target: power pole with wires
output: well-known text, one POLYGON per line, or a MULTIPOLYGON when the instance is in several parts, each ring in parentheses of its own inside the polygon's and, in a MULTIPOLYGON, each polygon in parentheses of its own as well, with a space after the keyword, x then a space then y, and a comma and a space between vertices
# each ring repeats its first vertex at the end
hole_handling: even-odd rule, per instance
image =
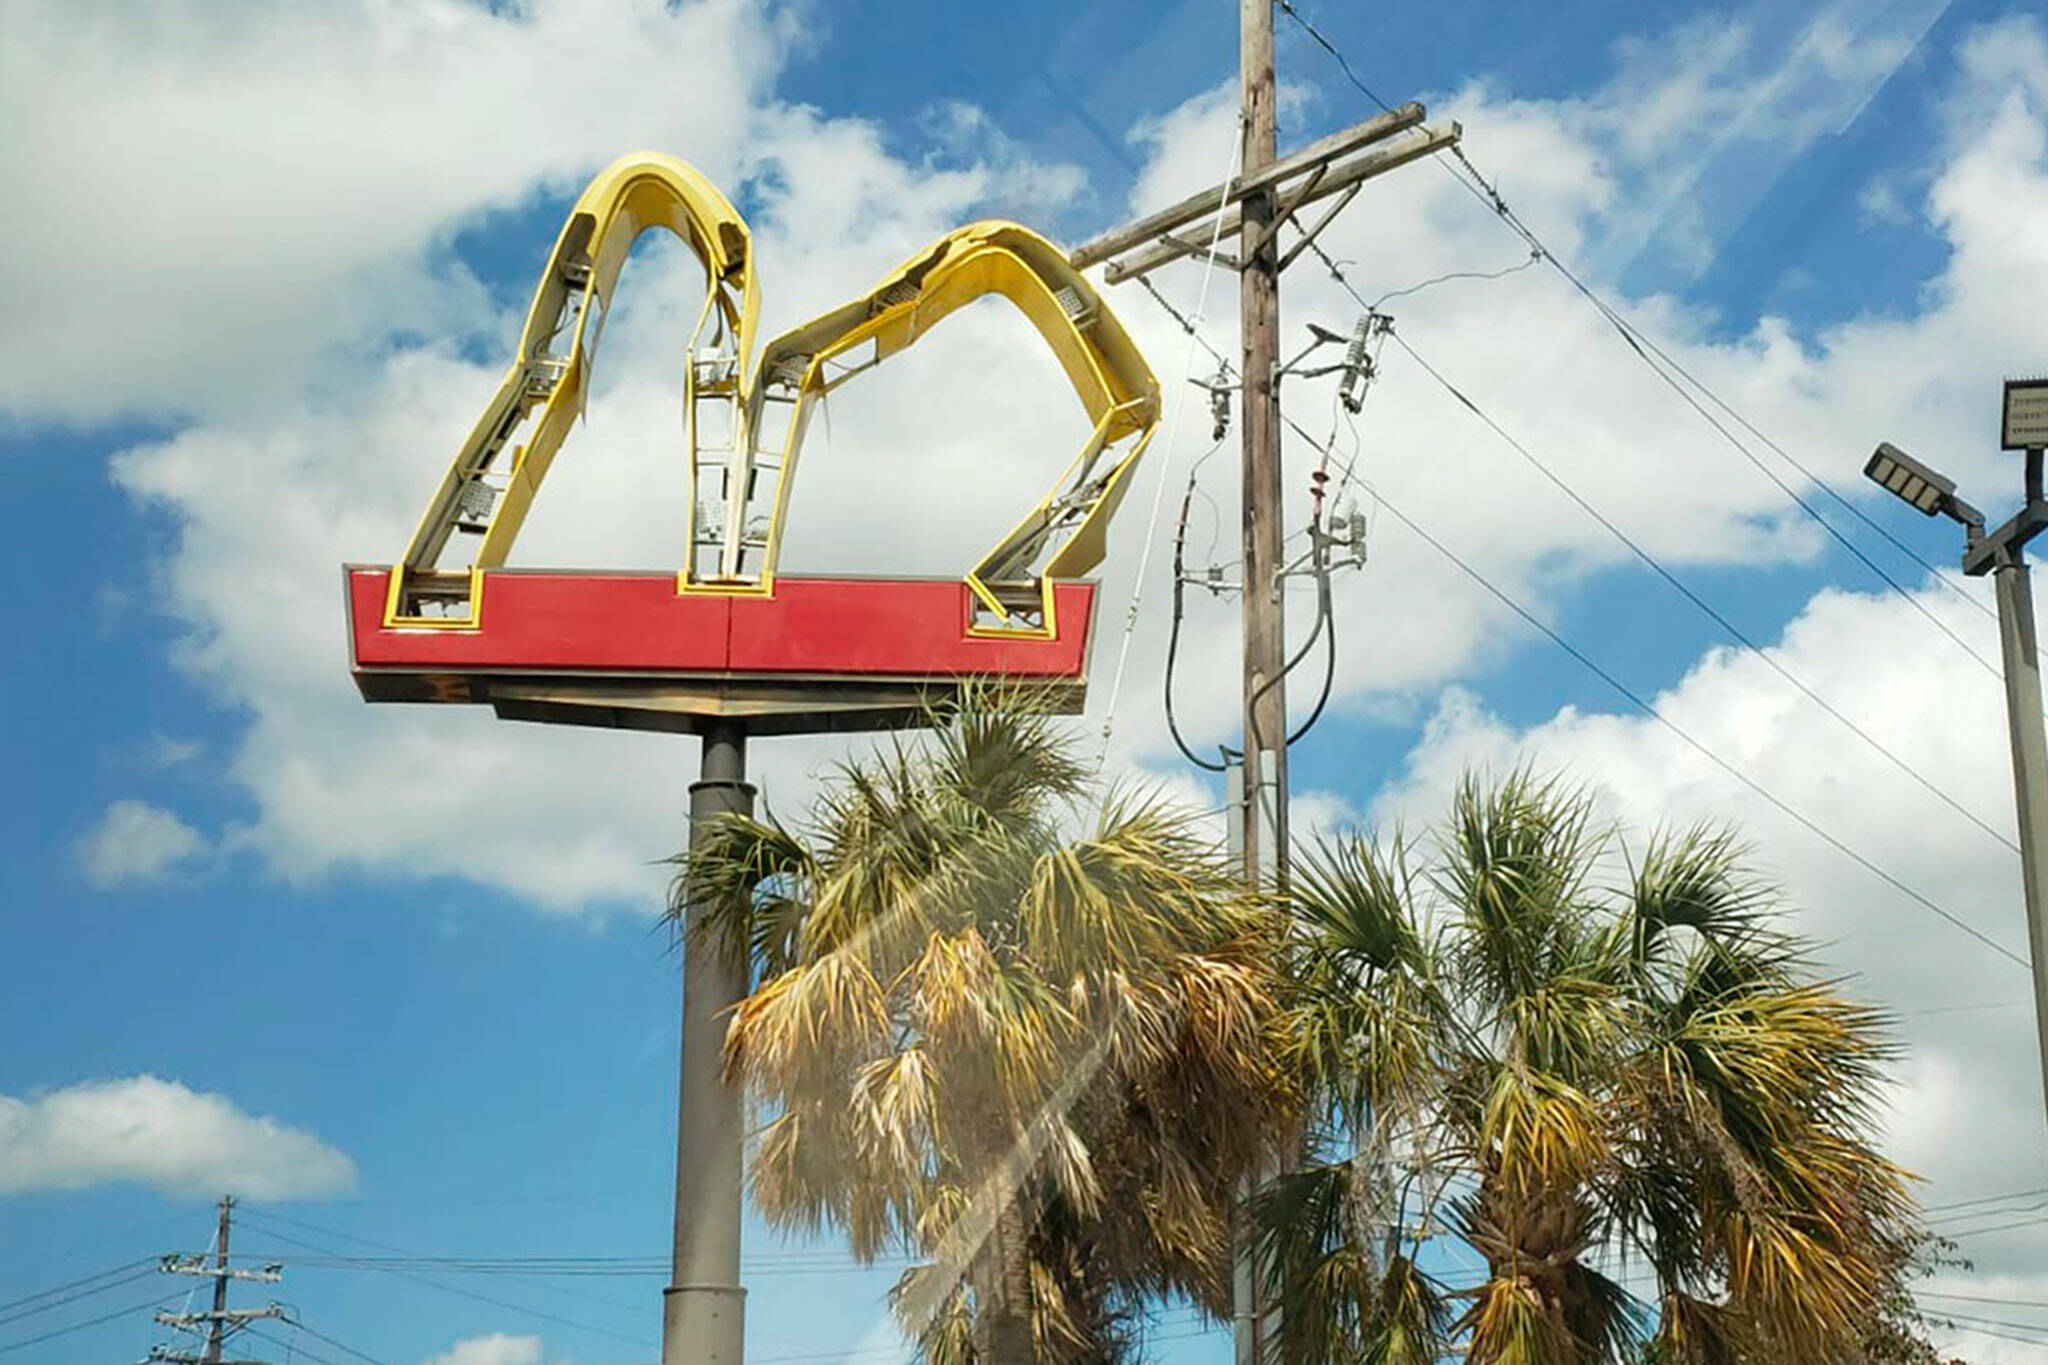
MULTIPOLYGON (((1114 230, 1071 253, 1075 268, 1105 265, 1106 283, 1140 279, 1171 261, 1194 257, 1240 274, 1242 486, 1242 771, 1231 775, 1234 840, 1249 878, 1284 883, 1288 858, 1286 647, 1284 600, 1281 380, 1290 372, 1279 357, 1279 280, 1282 272, 1358 194, 1367 180, 1456 145, 1461 133, 1455 122, 1439 129, 1424 128, 1425 109, 1412 101, 1281 157, 1277 147, 1273 0, 1240 0, 1240 170, 1233 179, 1114 230), (1309 223, 1295 215, 1325 199, 1334 199, 1309 223), (1281 230, 1291 225, 1297 239, 1283 245, 1281 230), (1234 233, 1234 256, 1218 244, 1234 233)), ((1249 1235, 1240 1231, 1235 1309, 1237 1365, 1256 1365, 1269 1357, 1279 1320, 1263 1268, 1254 1263, 1249 1235)), ((1319 524, 1311 528, 1312 541, 1325 535, 1319 524)), ((1317 345, 1336 339, 1319 331, 1317 345)))
POLYGON ((218 1226, 210 1265, 205 1254, 167 1255, 160 1262, 161 1272, 212 1278, 213 1284, 211 1309, 207 1311, 183 1313, 156 1312, 155 1322, 204 1338, 201 1352, 179 1351, 160 1345, 152 1348, 148 1360, 183 1365, 261 1365, 261 1362, 228 1359, 223 1355, 227 1339, 249 1323, 267 1319, 281 1319, 286 1315, 282 1306, 274 1303, 262 1309, 229 1309, 228 1286, 234 1280, 275 1283, 281 1279, 282 1266, 271 1265, 255 1270, 230 1268, 229 1255, 234 1197, 224 1195, 218 1204, 218 1226))

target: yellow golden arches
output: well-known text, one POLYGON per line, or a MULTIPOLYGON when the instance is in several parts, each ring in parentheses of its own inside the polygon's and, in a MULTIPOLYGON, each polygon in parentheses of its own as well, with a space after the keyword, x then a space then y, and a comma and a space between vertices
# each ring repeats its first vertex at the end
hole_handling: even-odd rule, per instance
POLYGON ((984 296, 999 295, 1017 307, 1054 352, 1094 426, 1090 439, 1051 492, 965 576, 977 602, 978 628, 1003 633, 1053 634, 1051 580, 1083 575, 1102 560, 1107 523, 1158 420, 1158 383, 1132 341, 1086 279, 1047 240, 1014 223, 991 221, 960 228, 891 272, 871 293, 772 340, 765 347, 748 414, 757 458, 777 458, 775 502, 768 518, 761 574, 772 580, 794 472, 810 411, 825 394, 906 348, 953 311, 984 296), (780 423, 772 410, 785 406, 780 423))
POLYGON ((633 241, 650 227, 665 226, 684 240, 705 267, 708 296, 689 345, 686 384, 691 496, 680 592, 771 594, 793 477, 810 411, 827 392, 913 343, 946 315, 981 297, 1000 295, 1019 309, 1053 351, 1093 423, 1091 436, 1052 491, 964 576, 976 605, 976 630, 1053 636, 1052 580, 1083 576, 1103 557, 1107 525, 1160 416, 1157 382, 1129 337, 1090 285, 1047 240, 1012 222, 983 222, 957 230, 898 268, 868 294, 774 339, 750 368, 758 288, 747 225, 715 187, 682 161, 640 153, 607 167, 578 199, 547 266, 511 370, 450 468, 393 582, 385 624, 475 629, 481 615, 482 570, 502 565, 559 444, 582 407, 611 289, 633 241), (460 531, 482 537, 473 566, 452 572, 437 567, 451 536, 460 531))
POLYGON ((595 352, 616 279, 635 240, 650 228, 664 227, 684 241, 705 268, 708 295, 690 344, 693 370, 715 377, 702 388, 706 404, 724 403, 734 424, 744 420, 744 395, 739 378, 746 372, 759 305, 747 224, 717 188, 687 163, 661 154, 640 153, 621 158, 598 175, 575 203, 552 252, 528 315, 517 355, 497 392, 458 452, 393 579, 385 624, 473 628, 481 611, 481 570, 502 566, 561 441, 584 406, 595 352), (450 572, 437 567, 451 536, 465 533, 482 537, 472 567, 450 572))

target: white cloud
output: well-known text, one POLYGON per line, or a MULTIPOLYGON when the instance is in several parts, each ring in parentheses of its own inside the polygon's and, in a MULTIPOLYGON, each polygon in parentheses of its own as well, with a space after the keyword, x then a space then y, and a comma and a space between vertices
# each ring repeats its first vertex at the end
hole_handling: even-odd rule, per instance
POLYGON ((97 825, 80 840, 75 851, 86 878, 94 886, 103 889, 154 881, 177 871, 180 866, 202 856, 208 849, 206 838, 171 811, 141 800, 125 799, 110 805, 97 825))
POLYGON ((79 1189, 116 1182, 135 1182, 183 1198, 230 1192, 255 1200, 317 1199, 347 1192, 354 1186, 357 1171, 349 1158, 311 1133, 271 1118, 248 1115, 225 1096, 194 1091, 177 1082, 144 1075, 121 1079, 86 1082, 21 1098, 0 1095, 0 1194, 79 1189))
MULTIPOLYGON (((503 726, 483 713, 363 707, 347 681, 335 583, 341 561, 395 555, 445 460, 491 389, 512 328, 500 314, 486 331, 492 361, 466 359, 446 337, 369 356, 327 343, 334 379, 192 426, 116 461, 121 486, 175 517, 178 540, 164 563, 164 599, 189 626, 179 660, 252 718, 228 765, 257 812, 229 841, 293 880, 341 869, 386 876, 452 875, 506 888, 552 909, 653 901, 664 875, 651 861, 679 845, 690 749, 641 736, 503 726)), ((1078 410, 1025 326, 992 304, 953 317, 930 342, 835 396, 813 433, 793 507, 787 568, 957 573, 1038 494, 1082 438, 1078 410), (910 498, 919 512, 913 538, 891 520, 910 498)), ((1674 565, 1770 566, 1810 557, 1821 541, 1769 482, 1738 464, 1547 270, 1483 286, 1450 285, 1398 301, 1402 334, 1445 367, 1534 449, 1674 565)), ((1076 187, 1059 167, 1024 177, 1017 149, 980 115, 955 106, 934 112, 931 154, 910 162, 891 154, 875 126, 761 98, 705 117, 745 122, 745 143, 665 135, 746 196, 772 329, 859 292, 897 261, 1021 181, 1054 198, 1076 187)), ((1987 351, 2043 312, 2048 270, 2022 268, 2042 247, 2009 232, 1963 250, 1919 317, 1847 322, 1810 347, 1770 320, 1735 343, 1709 340, 1702 321, 1661 297, 1629 301, 1655 333, 1769 430, 1808 454, 1873 434, 1944 449, 1981 405, 1987 351)), ((571 436, 517 553, 524 564, 673 564, 682 497, 673 351, 675 317, 695 304, 679 251, 655 246, 629 264, 588 423, 571 436)), ((1361 477, 1539 611, 1626 553, 1393 352, 1357 435, 1361 477)), ((1377 518, 1371 567, 1338 583, 1344 634, 1334 715, 1387 710, 1521 647, 1510 616, 1387 518, 1377 518)), ((1452 107, 1480 164, 1513 168, 1516 205, 1567 255, 1626 225, 1611 207, 1634 183, 1616 179, 1618 111, 1662 88, 1631 73, 1586 101, 1525 102, 1474 89, 1452 107)), ((1326 239, 1370 296, 1445 271, 1514 260, 1516 244, 1447 177, 1420 166, 1372 185, 1373 212, 1347 214, 1326 239)), ((1933 193, 1940 231, 1974 244, 2040 176, 2017 133, 1994 146, 1961 139, 1933 193), (1997 176, 2003 195, 1966 191, 1956 181, 1997 176)), ((1228 104, 1207 94, 1147 125, 1139 208, 1218 174, 1234 132, 1228 104)), ((1193 603, 1179 687, 1184 729, 1205 746, 1235 727, 1234 669, 1214 666, 1236 605, 1193 603)), ((1158 703, 1166 556, 1156 555, 1118 717, 1117 760, 1152 762, 1167 749, 1158 703)), ((1114 537, 1096 660, 1109 668, 1156 478, 1179 479, 1206 415, 1191 410, 1173 471, 1162 440, 1114 537)), ((611 123, 574 118, 501 170, 514 200, 563 185, 565 165, 626 146, 611 123)), ((759 744, 754 765, 787 810, 834 741, 759 744)), ((1114 298, 1175 396, 1186 340, 1141 296, 1114 298)), ((230 49, 188 52, 185 84, 239 109, 252 75, 230 49)), ((1300 266, 1289 278, 1288 317, 1341 322, 1354 308, 1324 276, 1300 266)), ((566 22, 545 4, 527 18, 487 20, 516 70, 566 22)), ((437 242, 472 219, 474 196, 422 190, 420 241, 437 242)), ((656 58, 726 11, 704 5, 648 18, 656 58)), ((361 47, 368 86, 413 78, 406 38, 361 47)), ((758 93, 776 62, 772 29, 750 53, 760 70, 725 78, 758 93)), ((1209 308, 1218 336, 1234 317, 1235 292, 1218 281, 1209 308)), ((2006 43, 1963 52, 1967 76, 2005 60, 2006 43)), ((1227 457, 1204 474, 1219 506, 1235 496, 1227 457)), ((1755 78, 1737 71, 1717 101, 1765 98, 1755 78)), ((1322 395, 1306 391, 1289 405, 1320 432, 1322 395)), ((384 247, 414 270, 447 266, 411 246, 384 247)), ((1196 270, 1181 266, 1161 285, 1191 301, 1196 270)), ((273 189, 304 212, 305 184, 287 179, 273 189)), ((615 80, 628 83, 640 57, 614 55, 615 80)), ((1226 517, 1212 558, 1235 558, 1226 517)), ((1192 553, 1207 554, 1211 523, 1200 521, 1192 553)))
POLYGON ((567 191, 621 151, 640 145, 676 146, 722 179, 736 168, 757 84, 772 74, 781 44, 773 11, 732 0, 542 0, 517 6, 306 0, 283 4, 189 0, 108 8, 26 0, 9 5, 0 69, 0 201, 38 206, 13 224, 0 275, 0 366, 10 377, 0 411, 87 421, 138 413, 152 417, 290 400, 301 383, 340 394, 348 380, 332 368, 338 347, 376 351, 392 333, 466 334, 491 316, 482 288, 448 253, 448 238, 493 212, 524 209, 541 190, 567 191))
POLYGON ((447 1351, 428 1358, 423 1365, 541 1365, 544 1357, 542 1339, 537 1336, 495 1333, 459 1340, 447 1351))

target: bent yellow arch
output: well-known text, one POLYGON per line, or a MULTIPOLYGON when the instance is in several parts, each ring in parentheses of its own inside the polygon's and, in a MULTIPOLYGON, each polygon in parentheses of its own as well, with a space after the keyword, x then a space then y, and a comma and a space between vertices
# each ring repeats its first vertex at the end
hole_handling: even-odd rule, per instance
POLYGON ((572 208, 529 312, 518 357, 453 462, 392 581, 385 625, 475 629, 480 619, 483 570, 502 566, 561 441, 585 403, 593 357, 616 278, 635 239, 650 227, 666 227, 691 247, 706 271, 707 295, 688 348, 686 395, 692 494, 679 592, 771 594, 802 439, 812 410, 830 391, 910 345, 951 312, 982 297, 1000 294, 1020 310, 1054 352, 1094 426, 1090 437, 1049 494, 964 576, 976 606, 974 630, 999 634, 1054 635, 1052 580, 1083 576, 1104 558, 1107 525, 1158 422, 1158 383, 1124 329, 1086 280, 1049 241, 1014 223, 987 221, 956 230, 893 271, 870 293, 772 340, 749 372, 759 292, 746 222, 710 182, 678 159, 643 152, 623 158, 598 175, 572 208), (451 536, 459 531, 482 537, 474 563, 464 572, 437 567, 451 536))
POLYGON ((1156 426, 1160 407, 1157 381, 1127 334, 1087 281, 1050 242, 1016 223, 987 221, 960 228, 898 267, 868 294, 767 343, 748 411, 757 449, 772 448, 770 405, 789 404, 763 573, 773 577, 791 485, 809 415, 823 396, 909 346, 956 309, 990 294, 1006 298, 1026 317, 1053 351, 1094 425, 1090 438, 1053 490, 965 576, 983 614, 976 628, 997 633, 1053 634, 1051 580, 1081 576, 1099 564, 1105 551, 1107 525, 1156 426), (826 365, 850 354, 860 357, 833 374, 826 365))
POLYGON ((691 339, 692 372, 705 371, 697 395, 730 404, 732 421, 743 420, 744 396, 740 378, 746 370, 759 303, 748 225, 719 190, 686 162, 662 154, 638 153, 621 158, 599 174, 578 198, 558 238, 529 311, 516 357, 500 387, 461 447, 423 517, 399 571, 393 574, 386 625, 474 627, 481 609, 481 571, 503 565, 555 454, 585 404, 594 354, 617 277, 635 240, 653 227, 669 229, 695 253, 706 273, 706 301, 691 339), (452 534, 480 535, 478 553, 467 571, 445 572, 437 566, 452 534))

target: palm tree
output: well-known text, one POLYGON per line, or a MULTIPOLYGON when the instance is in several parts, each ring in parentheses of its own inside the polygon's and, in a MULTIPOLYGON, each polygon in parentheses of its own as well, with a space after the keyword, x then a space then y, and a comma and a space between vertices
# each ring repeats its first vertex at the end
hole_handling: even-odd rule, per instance
POLYGON ((726 930, 745 934, 760 981, 729 1021, 726 1066, 764 1105, 767 1119, 752 1166, 752 1197, 770 1221, 791 1229, 837 1228, 863 1262, 901 1246, 923 1260, 897 1285, 896 1310, 930 1361, 997 1365, 1129 1358, 1135 1309, 1156 1296, 1183 1295, 1220 1317, 1228 1313, 1232 1200, 1255 1155, 1291 1122, 1296 1090, 1284 1068, 1283 915, 1272 901, 1248 895, 1197 814, 1153 796, 1104 794, 1067 733, 1042 714, 977 698, 922 742, 896 745, 837 770, 802 827, 742 819, 725 823, 678 884, 714 899, 726 930))
POLYGON ((1489 790, 1468 777, 1436 842, 1437 865, 1417 876, 1408 842, 1345 838, 1311 853, 1295 881, 1295 1044, 1316 1117, 1301 1165, 1261 1196, 1262 1236, 1287 1309, 1279 1352, 1286 1361, 1430 1365, 1455 1348, 1485 1365, 1579 1365, 1620 1360, 1680 1365, 1869 1361, 1885 1332, 1913 1342, 1910 1300, 1900 1291, 1917 1235, 1907 1176, 1874 1148, 1873 1111, 1892 1050, 1881 1018, 1811 972, 1798 943, 1779 928, 1777 895, 1744 870, 1742 847, 1726 832, 1698 828, 1653 839, 1637 858, 1595 820, 1586 794, 1518 772, 1489 790))

